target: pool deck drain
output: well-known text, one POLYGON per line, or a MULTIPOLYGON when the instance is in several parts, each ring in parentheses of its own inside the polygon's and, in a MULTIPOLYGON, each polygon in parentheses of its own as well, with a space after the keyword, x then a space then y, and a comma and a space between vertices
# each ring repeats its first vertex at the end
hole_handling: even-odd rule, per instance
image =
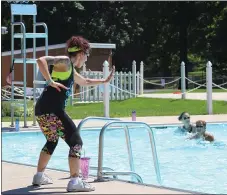
POLYGON ((2 162, 2 194, 21 194, 25 195, 30 194, 74 194, 196 194, 192 193, 186 191, 174 189, 154 187, 129 183, 128 182, 116 181, 98 182, 94 182, 95 177, 91 177, 87 180, 95 187, 96 190, 92 192, 73 192, 67 193, 66 188, 68 181, 69 173, 65 172, 47 169, 46 172, 53 180, 53 184, 36 187, 32 186, 31 184, 33 176, 36 172, 36 168, 31 166, 21 165, 6 162, 2 162))

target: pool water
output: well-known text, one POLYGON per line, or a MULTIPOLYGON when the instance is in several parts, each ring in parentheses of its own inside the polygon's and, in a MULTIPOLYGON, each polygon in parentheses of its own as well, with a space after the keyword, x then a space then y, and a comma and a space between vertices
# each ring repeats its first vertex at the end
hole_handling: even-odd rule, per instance
MULTIPOLYGON (((215 138, 215 143, 209 143, 199 140, 186 140, 188 135, 177 132, 177 126, 157 127, 152 127, 154 131, 162 181, 163 186, 208 193, 222 194, 227 192, 227 123, 223 124, 207 124, 207 131, 213 134, 215 138)), ((2 134, 2 160, 37 165, 39 153, 45 143, 45 138, 41 132, 22 132, 14 133, 10 132, 2 134)), ((142 128, 130 128, 130 134, 135 168, 135 172, 139 174, 142 178, 144 183, 158 185, 155 172, 149 137, 147 131, 142 128)), ((130 171, 125 136, 123 129, 116 130, 106 131, 104 139, 104 157, 103 166, 111 168, 117 171, 130 171)), ((100 130, 83 130, 81 133, 83 139, 85 151, 85 155, 91 157, 91 166, 97 166, 98 158, 98 152, 99 134, 100 130)), ((60 139, 57 147, 48 165, 49 168, 68 170, 68 146, 60 139)), ((121 179, 130 179, 130 177, 122 176, 121 179)), ((91 171, 92 174, 96 174, 96 171, 91 171)))

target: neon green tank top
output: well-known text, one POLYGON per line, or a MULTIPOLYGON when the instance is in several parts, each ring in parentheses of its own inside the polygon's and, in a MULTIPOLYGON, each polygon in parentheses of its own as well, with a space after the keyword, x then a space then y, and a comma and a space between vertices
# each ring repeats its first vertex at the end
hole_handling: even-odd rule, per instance
POLYGON ((66 72, 57 72, 53 70, 51 74, 52 79, 55 81, 59 79, 60 80, 64 80, 68 79, 71 74, 72 70, 72 66, 70 66, 70 69, 66 72))

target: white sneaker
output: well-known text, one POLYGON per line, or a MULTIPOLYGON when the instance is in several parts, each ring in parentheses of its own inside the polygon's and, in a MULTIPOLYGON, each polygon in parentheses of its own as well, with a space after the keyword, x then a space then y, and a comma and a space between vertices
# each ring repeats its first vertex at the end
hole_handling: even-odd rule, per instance
POLYGON ((53 182, 51 178, 50 178, 44 173, 41 175, 40 175, 36 173, 33 178, 33 180, 32 184, 35 185, 41 185, 52 184, 53 182))
POLYGON ((70 192, 88 192, 93 191, 96 189, 90 185, 91 184, 85 182, 80 179, 79 178, 77 183, 76 183, 73 181, 72 180, 70 181, 69 182, 67 186, 67 191, 70 192))

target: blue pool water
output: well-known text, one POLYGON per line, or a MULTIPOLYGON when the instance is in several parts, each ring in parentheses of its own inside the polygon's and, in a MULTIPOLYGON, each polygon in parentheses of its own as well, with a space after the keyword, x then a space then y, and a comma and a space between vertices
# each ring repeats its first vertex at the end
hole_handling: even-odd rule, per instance
MULTIPOLYGON (((188 135, 177 133, 177 126, 169 126, 166 128, 159 128, 153 127, 156 143, 161 175, 164 186, 196 191, 207 193, 219 194, 227 192, 227 123, 223 124, 207 124, 207 130, 214 135, 216 141, 212 144, 197 140, 185 140, 188 135)), ((45 143, 45 138, 41 132, 34 132, 10 133, 2 133, 2 160, 36 165, 40 151, 45 143)), ((135 166, 135 172, 139 174, 145 183, 157 185, 156 176, 153 161, 149 138, 146 130, 141 128, 130 128, 130 133, 132 144, 133 155, 135 166)), ((104 139, 104 162, 103 166, 111 168, 117 171, 130 171, 124 131, 120 130, 116 130, 106 131, 104 139)), ((91 166, 97 166, 98 156, 99 130, 83 130, 81 133, 86 151, 86 156, 91 156, 91 166)), ((68 146, 60 139, 59 143, 48 165, 49 168, 54 168, 68 170, 68 164, 67 160, 68 152, 68 146)), ((131 179, 128 177, 119 177, 123 179, 131 179)), ((91 174, 97 174, 93 170, 91 174)))

